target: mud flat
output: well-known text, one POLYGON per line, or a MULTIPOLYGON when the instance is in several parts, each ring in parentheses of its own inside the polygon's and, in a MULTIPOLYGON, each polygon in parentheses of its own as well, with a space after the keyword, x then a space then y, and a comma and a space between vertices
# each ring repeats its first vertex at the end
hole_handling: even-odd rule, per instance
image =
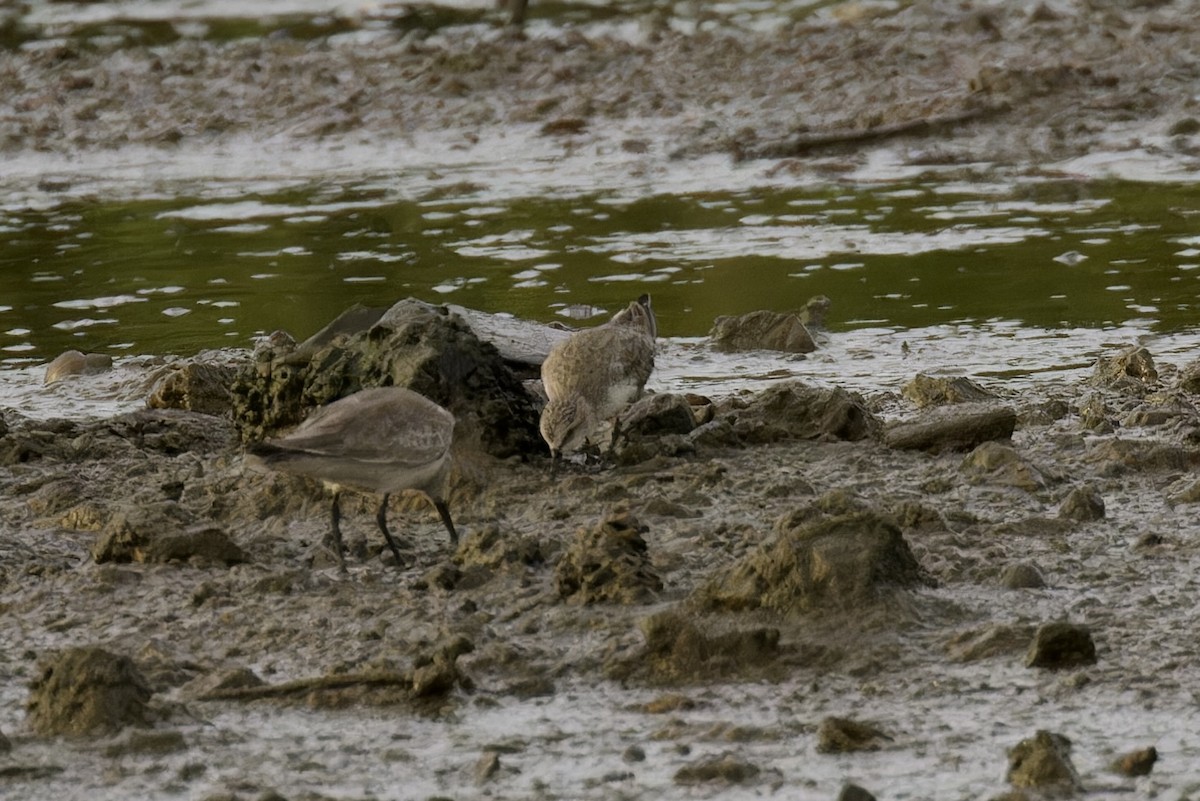
POLYGON ((278 339, 253 354, 182 362, 150 392, 152 407, 101 420, 30 419, 6 409, 0 442, 0 600, 6 649, 0 659, 0 783, 21 798, 509 798, 836 797, 849 782, 879 796, 1020 798, 1024 792, 1087 790, 1089 797, 1186 796, 1200 786, 1195 700, 1196 646, 1189 627, 1197 601, 1200 426, 1198 366, 1161 363, 1137 347, 1107 354, 1084 380, 1022 388, 916 375, 903 392, 854 392, 787 379, 757 391, 707 399, 662 390, 634 405, 606 462, 552 474, 520 367, 479 342, 461 317, 415 303, 365 330, 305 349, 278 339), (327 529, 327 494, 306 479, 245 471, 241 445, 320 401, 380 378, 419 386, 464 419, 451 505, 464 542, 449 552, 437 518, 420 498, 393 502, 393 529, 405 536, 414 565, 398 568, 373 527, 374 497, 344 497, 350 571, 345 577, 317 545, 327 529), (488 369, 487 383, 461 379, 488 369))

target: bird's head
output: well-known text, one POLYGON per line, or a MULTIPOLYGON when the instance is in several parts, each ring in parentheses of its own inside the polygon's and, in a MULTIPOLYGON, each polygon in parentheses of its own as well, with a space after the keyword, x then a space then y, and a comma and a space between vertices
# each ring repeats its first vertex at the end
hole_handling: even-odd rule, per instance
POLYGON ((542 413, 539 426, 541 434, 551 450, 552 455, 556 457, 579 450, 586 442, 595 422, 594 415, 589 404, 577 395, 549 401, 542 413))

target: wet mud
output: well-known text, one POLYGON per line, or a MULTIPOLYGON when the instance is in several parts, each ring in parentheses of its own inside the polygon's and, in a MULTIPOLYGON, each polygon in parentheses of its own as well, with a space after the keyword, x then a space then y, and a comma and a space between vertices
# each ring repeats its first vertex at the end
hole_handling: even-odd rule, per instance
MULTIPOLYGON (((1085 381, 1011 390, 978 382, 955 404, 963 383, 917 375, 905 392, 862 395, 790 382, 710 403, 660 392, 641 405, 671 409, 671 425, 635 425, 601 459, 554 466, 542 446, 499 457, 469 438, 449 500, 464 541, 452 551, 424 498, 396 498, 391 519, 411 558, 398 566, 373 525, 375 497, 347 494, 342 501, 350 571, 343 576, 321 543, 328 526, 328 494, 309 479, 247 470, 236 419, 177 408, 150 408, 100 420, 33 419, 5 410, 0 449, 4 637, 22 645, 2 658, 6 783, 28 797, 71 796, 70 785, 183 797, 426 797, 486 794, 491 797, 668 797, 698 786, 749 797, 769 787, 802 797, 831 797, 849 776, 869 791, 997 797, 1009 787, 1141 793, 1196 786, 1195 748, 1178 724, 1193 712, 1194 644, 1185 632, 1196 600, 1195 468, 1200 462, 1200 418, 1189 365, 1158 363, 1144 347, 1109 353, 1085 381), (890 445, 888 434, 932 413, 953 424, 919 444, 890 445), (1106 765, 1154 748, 1158 766, 1113 773, 1106 765), (1009 426, 974 428, 981 405, 1007 413, 1009 426)), ((272 381, 255 354, 224 354, 243 382, 272 381)), ((354 362, 354 336, 312 354, 309 366, 354 362)), ((455 317, 445 352, 460 352, 471 329, 455 317)), ((391 349, 425 351, 428 339, 415 334, 391 349)), ((387 362, 372 328, 357 337, 387 362)), ((474 351, 504 365, 497 350, 474 351)))

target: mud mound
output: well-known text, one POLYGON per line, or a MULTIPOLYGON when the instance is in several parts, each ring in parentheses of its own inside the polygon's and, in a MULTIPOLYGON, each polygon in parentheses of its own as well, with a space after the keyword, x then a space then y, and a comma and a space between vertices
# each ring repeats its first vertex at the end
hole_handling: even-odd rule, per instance
POLYGON ((696 591, 693 598, 703 609, 734 611, 765 609, 785 614, 802 613, 819 608, 853 609, 879 602, 890 589, 919 586, 925 583, 919 564, 895 524, 873 512, 855 513, 796 524, 792 521, 808 517, 801 511, 783 517, 776 526, 776 537, 696 591))
POLYGON ((556 568, 556 585, 560 596, 573 603, 586 604, 611 602, 628 604, 646 602, 662 589, 662 581, 651 562, 647 545, 641 534, 646 530, 630 513, 620 513, 605 519, 592 528, 579 530, 573 542, 560 559, 556 568))
MULTIPOLYGON (((535 412, 530 397, 493 345, 481 341, 464 321, 444 308, 408 299, 396 304, 365 330, 338 331, 329 341, 324 332, 294 349, 282 338, 276 347, 264 347, 256 356, 256 364, 240 373, 232 387, 234 419, 239 420, 243 441, 256 441, 300 422, 310 410, 362 389, 383 386, 407 386, 450 410, 457 417, 456 441, 467 442, 499 457, 541 451, 535 412)), ((336 320, 326 330, 338 327, 336 320)))
POLYGON ((838 388, 830 389, 807 385, 797 381, 790 381, 771 386, 748 402, 737 398, 727 401, 717 414, 727 417, 735 434, 745 443, 754 444, 791 439, 808 439, 829 438, 855 441, 876 435, 880 428, 879 422, 859 395, 838 388))
POLYGON ((28 720, 34 731, 43 735, 79 735, 118 730, 127 725, 147 725, 147 703, 152 693, 145 680, 128 657, 116 655, 96 647, 82 647, 65 651, 43 667, 41 673, 32 685, 27 707, 28 720))
POLYGON ((646 642, 643 648, 631 657, 612 661, 607 668, 608 675, 615 679, 631 679, 657 684, 673 684, 733 677, 749 680, 772 676, 778 667, 780 633, 778 629, 767 627, 723 627, 711 621, 703 621, 686 612, 672 610, 646 618, 638 625, 646 642))

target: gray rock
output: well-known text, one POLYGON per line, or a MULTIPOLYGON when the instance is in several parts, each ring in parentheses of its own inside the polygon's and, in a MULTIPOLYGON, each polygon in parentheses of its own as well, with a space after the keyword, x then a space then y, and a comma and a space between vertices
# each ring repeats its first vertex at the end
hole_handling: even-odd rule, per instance
POLYGON ((1056 670, 1073 668, 1095 664, 1097 660, 1095 645, 1089 628, 1083 625, 1064 622, 1052 622, 1039 627, 1029 648, 1026 658, 1026 666, 1056 670))
POLYGON ((1089 484, 1072 489, 1060 505, 1058 512, 1058 517, 1082 522, 1086 522, 1104 519, 1106 511, 1104 500, 1097 487, 1089 484))
POLYGON ((1017 562, 1005 566, 1001 573, 999 581, 1001 586, 1007 589, 1033 589, 1045 587, 1046 583, 1041 571, 1033 564, 1029 562, 1017 562))
POLYGON ((818 753, 831 754, 871 751, 877 751, 888 741, 893 739, 882 730, 871 724, 840 717, 827 717, 818 725, 816 749, 818 753))
POLYGON ((149 408, 186 410, 211 415, 224 415, 229 413, 231 408, 231 397, 230 388, 238 370, 230 365, 208 363, 201 361, 189 361, 171 367, 154 383, 145 402, 149 408))
POLYGON ((982 444, 964 458, 961 467, 963 472, 972 483, 984 483, 1011 486, 1032 492, 1045 488, 1047 480, 1040 470, 1028 462, 1012 447, 995 442, 991 441, 982 444))
POLYGON ((755 680, 778 675, 778 663, 780 632, 778 628, 759 626, 739 627, 735 621, 717 624, 695 614, 693 609, 679 607, 640 620, 639 627, 645 646, 630 657, 617 657, 606 666, 607 676, 617 680, 636 680, 658 684, 671 683, 688 683, 737 677, 742 680, 755 680))
POLYGON ((876 435, 880 427, 879 421, 867 408, 865 401, 858 395, 838 388, 832 389, 807 385, 797 381, 786 381, 770 387, 748 400, 737 398, 727 400, 718 407, 716 424, 722 419, 728 420, 733 432, 743 443, 756 444, 791 439, 818 439, 825 438, 856 441, 876 435))
POLYGON ((1112 763, 1112 771, 1128 777, 1149 776, 1158 758, 1157 750, 1153 745, 1124 754, 1112 763))
POLYGON ((44 664, 37 679, 33 682, 26 709, 29 722, 34 731, 42 735, 69 735, 74 736, 115 731, 129 725, 145 725, 149 722, 147 705, 152 693, 148 684, 129 658, 94 647, 70 648, 44 664))
POLYGON ((876 801, 876 797, 861 786, 851 783, 845 785, 839 793, 838 797, 838 801, 876 801))
POLYGON ((719 756, 706 757, 680 768, 674 776, 674 783, 681 785, 692 785, 716 783, 725 784, 740 784, 754 780, 760 773, 759 767, 730 754, 723 754, 719 756))
POLYGON ((803 613, 822 608, 854 609, 882 601, 894 589, 924 585, 928 583, 900 530, 889 520, 870 512, 812 519, 807 508, 783 517, 776 523, 774 540, 760 547, 698 589, 692 598, 705 608, 732 611, 767 609, 782 613, 803 613))
POLYGON ((1145 391, 1146 387, 1158 381, 1158 373, 1155 367, 1153 357, 1145 347, 1137 346, 1130 346, 1111 356, 1101 356, 1096 363, 1093 375, 1089 380, 1090 384, 1137 394, 1145 391))
POLYGON ((1016 424, 1016 413, 1010 407, 979 403, 963 403, 932 408, 912 420, 895 423, 887 429, 883 441, 892 448, 923 450, 934 452, 950 450, 968 450, 986 442, 1010 439, 1016 424))
POLYGON ((1070 758, 1071 742, 1064 736, 1040 729, 1033 737, 1022 741, 1010 751, 1007 778, 1010 783, 1019 788, 1035 788, 1073 795, 1084 789, 1070 758))
POLYGON ((998 399, 997 395, 965 377, 933 377, 923 374, 919 374, 902 388, 901 394, 921 408, 951 404, 992 401, 998 399))
POLYGON ((255 441, 300 422, 314 408, 365 388, 394 385, 410 388, 450 410, 459 421, 455 432, 456 445, 475 447, 500 457, 543 451, 532 399, 493 345, 481 341, 461 318, 440 307, 409 299, 395 304, 365 331, 353 332, 354 325, 310 344, 306 342, 294 350, 265 348, 254 365, 240 372, 232 387, 234 416, 244 441, 255 441))
POLYGON ((812 336, 796 313, 783 314, 766 310, 760 310, 737 316, 723 316, 716 319, 709 334, 714 350, 725 352, 735 352, 755 350, 769 350, 801 354, 815 351, 817 346, 812 336))
POLYGON ((68 350, 58 356, 47 365, 43 383, 48 385, 72 376, 96 374, 106 372, 112 369, 113 361, 111 355, 96 353, 85 354, 77 350, 68 350))
POLYGON ((248 562, 250 557, 221 529, 211 524, 195 524, 187 511, 173 500, 145 504, 128 504, 114 514, 92 546, 93 559, 98 563, 113 562, 128 562, 161 563, 193 560, 230 565, 248 562))

